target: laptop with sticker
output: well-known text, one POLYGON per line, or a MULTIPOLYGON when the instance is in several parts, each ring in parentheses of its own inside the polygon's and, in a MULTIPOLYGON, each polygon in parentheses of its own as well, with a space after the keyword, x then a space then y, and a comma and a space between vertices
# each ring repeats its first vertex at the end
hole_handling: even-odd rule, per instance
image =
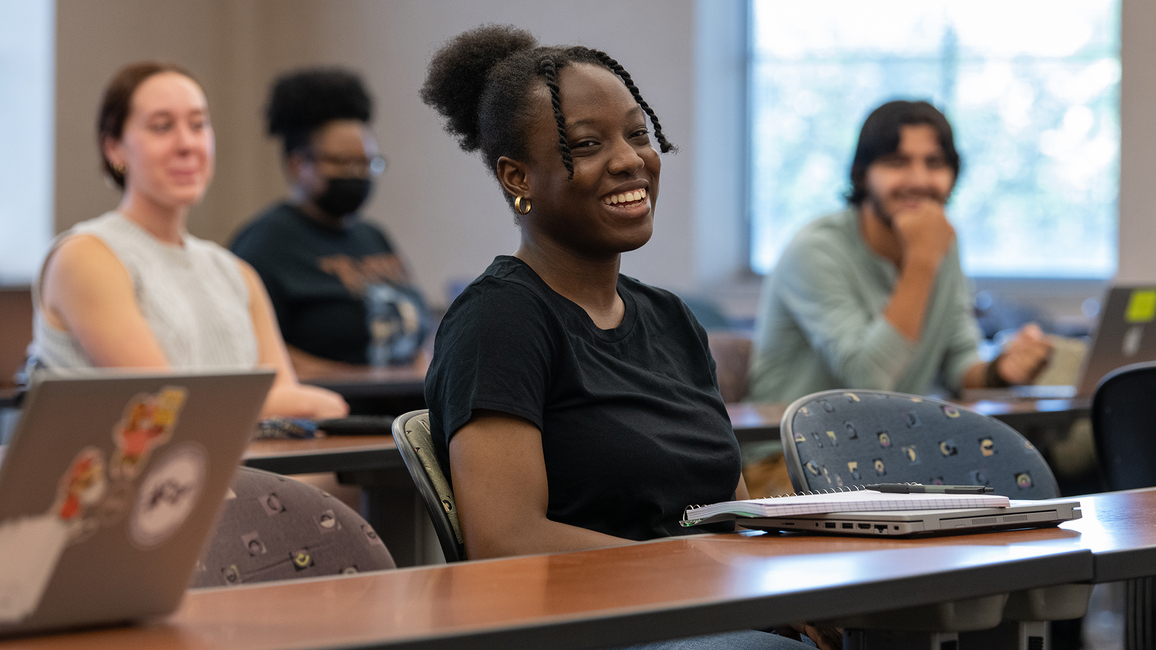
POLYGON ((1074 385, 1033 385, 1015 386, 1004 389, 966 389, 962 396, 966 401, 991 400, 1014 398, 1029 399, 1070 399, 1074 397, 1091 398, 1099 381, 1112 371, 1130 364, 1156 360, 1156 285, 1121 285, 1110 287, 1104 297, 1098 324, 1091 337, 1091 343, 1083 358, 1074 385))
POLYGON ((1114 370, 1133 363, 1156 360, 1156 286, 1116 286, 1109 290, 1092 344, 1084 362, 1076 392, 1079 397, 1091 397, 1100 380, 1114 370))
POLYGON ((125 622, 170 613, 179 604, 196 561, 215 522, 236 466, 250 437, 275 373, 264 371, 194 374, 133 374, 118 372, 48 373, 31 386, 0 466, 0 635, 125 622))

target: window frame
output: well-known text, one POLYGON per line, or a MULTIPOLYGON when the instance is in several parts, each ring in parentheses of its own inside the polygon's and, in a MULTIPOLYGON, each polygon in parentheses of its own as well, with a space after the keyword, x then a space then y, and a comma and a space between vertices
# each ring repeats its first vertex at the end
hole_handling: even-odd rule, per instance
MULTIPOLYGON (((1035 277, 979 274, 967 276, 976 292, 988 291, 1000 301, 1025 307, 1053 317, 1058 330, 1066 334, 1081 335, 1086 334, 1090 323, 1095 323, 1095 316, 1082 313, 1081 308, 1087 300, 1102 301, 1105 292, 1113 282, 1121 266, 1121 246, 1118 240, 1116 248, 1116 273, 1108 278, 1035 277)), ((745 9, 744 13, 746 41, 743 45, 746 56, 745 82, 742 91, 746 137, 743 142, 745 167, 743 178, 744 213, 742 219, 742 266, 736 273, 738 282, 755 286, 767 276, 753 269, 753 255, 755 214, 751 194, 756 179, 753 158, 755 148, 753 108, 750 103, 754 93, 756 56, 754 50, 754 3, 758 0, 744 0, 745 9)), ((1120 198, 1118 194, 1116 202, 1117 237, 1120 230, 1120 198)), ((1121 145, 1117 155, 1122 157, 1123 135, 1121 126, 1121 145)), ((1123 65, 1123 36, 1121 36, 1121 65, 1123 65)), ((1120 99, 1120 110, 1124 110, 1120 99)))

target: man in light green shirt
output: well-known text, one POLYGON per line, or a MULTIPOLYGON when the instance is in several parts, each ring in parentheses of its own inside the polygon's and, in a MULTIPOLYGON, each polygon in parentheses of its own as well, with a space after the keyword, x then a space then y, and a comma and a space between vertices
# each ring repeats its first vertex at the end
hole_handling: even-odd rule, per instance
POLYGON ((894 101, 877 108, 865 121, 851 171, 852 189, 847 210, 818 219, 799 232, 765 282, 760 302, 752 364, 750 400, 785 403, 814 392, 837 388, 883 389, 924 395, 938 386, 957 394, 961 388, 998 387, 1031 382, 1046 364, 1053 348, 1035 324, 1028 324, 992 363, 982 362, 976 353, 979 331, 973 315, 971 290, 961 270, 955 234, 943 211, 959 172, 960 162, 948 120, 927 102, 894 101))

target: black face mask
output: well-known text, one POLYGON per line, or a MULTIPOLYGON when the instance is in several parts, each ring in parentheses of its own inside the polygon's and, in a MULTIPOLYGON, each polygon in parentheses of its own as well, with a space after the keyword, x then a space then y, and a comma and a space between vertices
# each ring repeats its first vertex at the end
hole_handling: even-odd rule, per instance
POLYGON ((342 217, 358 210, 367 199, 372 189, 373 183, 369 178, 329 178, 324 192, 314 198, 316 205, 329 214, 338 217, 342 217))

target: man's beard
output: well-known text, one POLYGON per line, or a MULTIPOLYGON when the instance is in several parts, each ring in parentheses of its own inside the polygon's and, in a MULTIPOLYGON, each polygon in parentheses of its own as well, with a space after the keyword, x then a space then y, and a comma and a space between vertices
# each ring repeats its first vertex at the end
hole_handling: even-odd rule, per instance
MULTIPOLYGON (((884 201, 878 194, 869 191, 865 199, 868 202, 877 218, 889 229, 893 229, 894 213, 887 211, 884 207, 884 201)), ((901 201, 911 197, 921 197, 935 202, 941 205, 945 204, 948 197, 933 191, 919 190, 917 191, 893 192, 890 198, 894 201, 901 201)))

